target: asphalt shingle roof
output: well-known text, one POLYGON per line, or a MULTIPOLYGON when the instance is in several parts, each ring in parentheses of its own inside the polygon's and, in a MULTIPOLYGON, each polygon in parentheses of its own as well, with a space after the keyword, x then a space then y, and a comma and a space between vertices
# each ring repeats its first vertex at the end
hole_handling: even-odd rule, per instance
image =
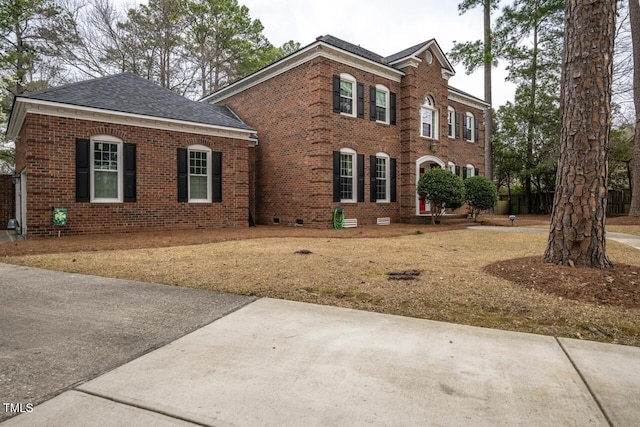
POLYGON ((253 130, 226 107, 200 102, 193 101, 171 91, 163 88, 148 80, 128 72, 23 94, 19 97, 99 109, 188 122, 248 130, 253 130))

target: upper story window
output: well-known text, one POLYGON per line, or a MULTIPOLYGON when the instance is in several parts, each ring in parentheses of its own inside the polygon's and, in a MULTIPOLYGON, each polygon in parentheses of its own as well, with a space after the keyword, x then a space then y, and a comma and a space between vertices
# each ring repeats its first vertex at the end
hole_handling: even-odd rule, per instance
POLYGON ((384 86, 380 85, 376 85, 375 90, 375 105, 376 121, 385 123, 389 123, 389 103, 390 93, 388 89, 384 86))
POLYGON ((92 202, 122 202, 123 198, 123 167, 122 142, 120 139, 106 135, 91 137, 90 154, 90 163, 91 167, 90 176, 90 193, 92 202))
POLYGON ((451 138, 455 138, 455 111, 453 107, 449 106, 448 109, 447 117, 448 129, 448 136, 451 138))
POLYGON ((189 202, 211 202, 211 151, 208 147, 199 145, 188 146, 189 170, 188 180, 189 196, 189 202))
POLYGON ((354 77, 348 74, 342 73, 344 74, 340 74, 340 112, 344 114, 355 116, 356 114, 356 81, 354 77))
POLYGON ((464 118, 464 139, 471 142, 475 140, 475 118, 473 114, 469 112, 467 112, 464 118))
POLYGON ((435 107, 432 97, 426 97, 423 105, 420 110, 421 118, 421 127, 420 131, 421 136, 428 138, 437 139, 438 137, 437 131, 438 127, 438 112, 435 107))
POLYGON ((353 150, 344 148, 340 150, 340 199, 344 202, 355 202, 357 197, 356 192, 357 163, 356 152, 353 150))

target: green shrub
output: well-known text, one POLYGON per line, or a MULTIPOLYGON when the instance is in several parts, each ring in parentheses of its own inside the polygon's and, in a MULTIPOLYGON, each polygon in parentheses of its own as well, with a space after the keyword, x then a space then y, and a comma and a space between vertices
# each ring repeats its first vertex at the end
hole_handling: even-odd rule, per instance
POLYGON ((422 175, 418 181, 417 190, 418 194, 431 203, 432 220, 433 224, 444 212, 445 207, 453 210, 462 206, 465 200, 464 196, 465 192, 464 186, 461 180, 448 169, 432 168, 422 175))
POLYGON ((486 177, 482 176, 475 176, 467 178, 464 182, 465 192, 466 195, 465 202, 471 207, 474 220, 481 210, 485 210, 493 208, 497 203, 498 199, 498 195, 496 187, 492 181, 486 177))

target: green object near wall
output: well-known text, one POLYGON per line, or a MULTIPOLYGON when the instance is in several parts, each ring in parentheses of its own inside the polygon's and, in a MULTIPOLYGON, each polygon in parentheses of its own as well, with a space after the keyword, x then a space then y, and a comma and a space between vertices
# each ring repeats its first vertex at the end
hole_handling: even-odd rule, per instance
POLYGON ((63 226, 67 224, 67 209, 63 209, 55 208, 53 210, 53 224, 55 225, 59 225, 63 226))

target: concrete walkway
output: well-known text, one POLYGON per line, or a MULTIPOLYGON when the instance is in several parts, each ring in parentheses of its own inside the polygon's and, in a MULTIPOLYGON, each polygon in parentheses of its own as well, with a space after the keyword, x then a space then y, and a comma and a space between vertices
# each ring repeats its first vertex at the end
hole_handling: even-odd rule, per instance
MULTIPOLYGON (((549 228, 515 227, 493 226, 474 226, 468 228, 472 230, 488 230, 500 232, 516 232, 540 234, 549 234, 549 228)), ((622 233, 606 232, 606 238, 615 241, 631 246, 637 249, 640 249, 640 236, 622 233)))
POLYGON ((479 328, 361 311, 262 298, 190 334, 58 396, 2 424, 6 426, 172 426, 176 425, 233 426, 326 426, 411 425, 464 426, 637 426, 640 418, 640 348, 479 328))

